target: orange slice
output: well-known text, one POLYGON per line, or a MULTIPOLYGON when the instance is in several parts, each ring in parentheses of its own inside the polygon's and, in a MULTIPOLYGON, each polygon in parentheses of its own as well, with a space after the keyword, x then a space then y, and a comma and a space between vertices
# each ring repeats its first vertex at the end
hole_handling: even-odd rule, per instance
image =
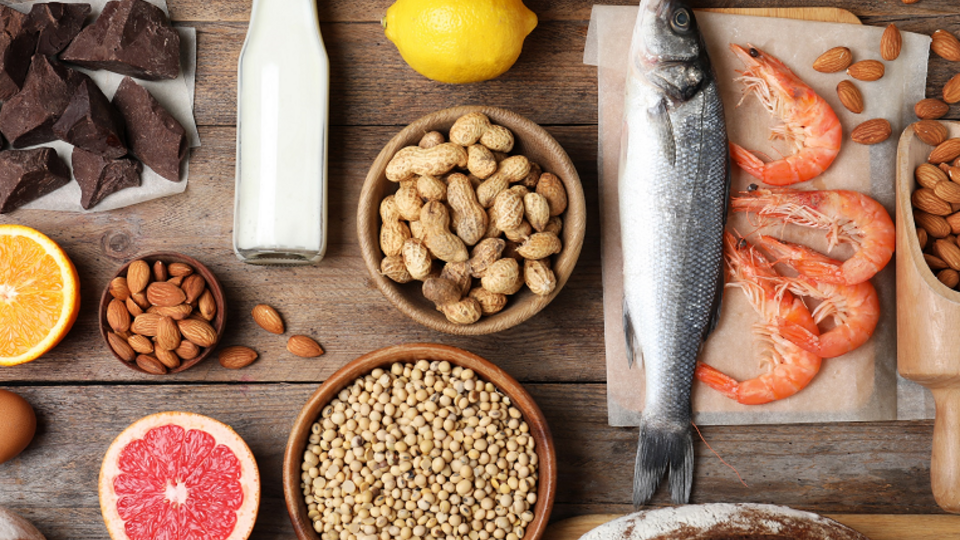
POLYGON ((76 319, 79 308, 79 284, 75 267, 63 250, 52 240, 34 229, 18 225, 0 225, 0 365, 12 366, 35 360, 55 346, 68 332, 76 319))

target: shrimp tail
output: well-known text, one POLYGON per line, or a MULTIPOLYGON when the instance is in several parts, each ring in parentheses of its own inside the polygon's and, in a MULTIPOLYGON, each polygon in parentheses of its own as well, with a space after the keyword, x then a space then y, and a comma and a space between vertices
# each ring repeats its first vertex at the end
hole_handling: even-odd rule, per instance
POLYGON ((683 424, 664 422, 651 422, 643 418, 640 426, 639 441, 635 465, 633 502, 636 507, 646 503, 654 494, 664 473, 668 471, 670 488, 672 501, 676 504, 686 504, 689 500, 693 480, 694 460, 694 452, 692 435, 689 423, 683 424))
POLYGON ((738 390, 739 382, 727 375, 707 364, 698 362, 695 372, 695 377, 708 386, 721 393, 727 397, 736 400, 738 397, 738 390))
POLYGON ((737 164, 742 169, 749 174, 759 179, 763 179, 765 165, 763 161, 750 151, 735 143, 729 142, 731 157, 737 164))
POLYGON ((818 356, 824 357, 821 353, 821 345, 819 337, 802 326, 782 318, 777 319, 779 333, 783 337, 804 350, 818 356))

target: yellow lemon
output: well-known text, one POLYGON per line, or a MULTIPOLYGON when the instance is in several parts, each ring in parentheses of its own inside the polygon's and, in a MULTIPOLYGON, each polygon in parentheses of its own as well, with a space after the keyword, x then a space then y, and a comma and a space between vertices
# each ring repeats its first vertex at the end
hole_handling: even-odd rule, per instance
POLYGON ((537 26, 537 16, 519 0, 397 0, 387 11, 383 21, 386 37, 396 45, 402 57, 414 70, 431 79, 446 83, 466 83, 482 81, 499 76, 510 68, 520 55, 524 38, 537 26))

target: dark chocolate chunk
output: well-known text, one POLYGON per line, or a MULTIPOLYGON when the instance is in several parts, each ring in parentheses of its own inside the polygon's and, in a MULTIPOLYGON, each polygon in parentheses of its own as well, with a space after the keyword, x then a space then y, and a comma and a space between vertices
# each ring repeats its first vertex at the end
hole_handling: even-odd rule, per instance
POLYGON ((6 103, 0 111, 0 131, 17 149, 56 140, 53 127, 69 103, 77 86, 89 77, 54 61, 41 54, 35 54, 22 90, 6 103))
POLYGON ((28 27, 37 34, 37 40, 36 52, 52 56, 63 50, 79 33, 87 16, 91 10, 90 4, 84 3, 75 3, 50 2, 34 4, 28 16, 28 27))
POLYGON ((73 173, 81 189, 81 204, 84 209, 89 209, 97 204, 110 194, 126 188, 140 186, 141 182, 140 174, 142 170, 142 164, 132 158, 112 159, 74 147, 72 157, 73 173))
POLYGON ((128 145, 131 153, 162 177, 175 182, 180 180, 180 162, 186 157, 188 148, 185 130, 179 122, 163 108, 147 90, 129 77, 125 77, 114 95, 113 103, 123 116, 126 125, 128 145))
POLYGON ((70 172, 67 166, 52 148, 46 147, 28 150, 9 150, 0 152, 0 213, 6 213, 58 189, 70 182, 70 172))
POLYGON ((27 20, 27 15, 4 5, 0 5, 0 101, 5 101, 17 93, 22 87, 30 65, 30 60, 36 46, 37 38, 36 34, 30 30, 27 20))
POLYGON ((107 3, 98 19, 80 33, 60 56, 62 60, 75 63, 93 69, 103 69, 130 76, 151 80, 174 79, 180 74, 180 37, 161 9, 143 0, 121 0, 107 3))
POLYGON ((53 126, 54 133, 59 139, 108 158, 119 158, 127 153, 123 118, 91 79, 85 79, 77 87, 69 103, 59 119, 53 126))

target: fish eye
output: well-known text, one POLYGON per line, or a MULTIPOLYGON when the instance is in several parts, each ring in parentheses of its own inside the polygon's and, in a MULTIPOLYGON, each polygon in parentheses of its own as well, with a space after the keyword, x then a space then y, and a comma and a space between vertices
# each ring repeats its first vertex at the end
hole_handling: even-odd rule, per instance
POLYGON ((685 31, 690 28, 691 18, 689 11, 685 8, 681 8, 674 12, 673 17, 671 20, 671 24, 676 31, 685 31))

